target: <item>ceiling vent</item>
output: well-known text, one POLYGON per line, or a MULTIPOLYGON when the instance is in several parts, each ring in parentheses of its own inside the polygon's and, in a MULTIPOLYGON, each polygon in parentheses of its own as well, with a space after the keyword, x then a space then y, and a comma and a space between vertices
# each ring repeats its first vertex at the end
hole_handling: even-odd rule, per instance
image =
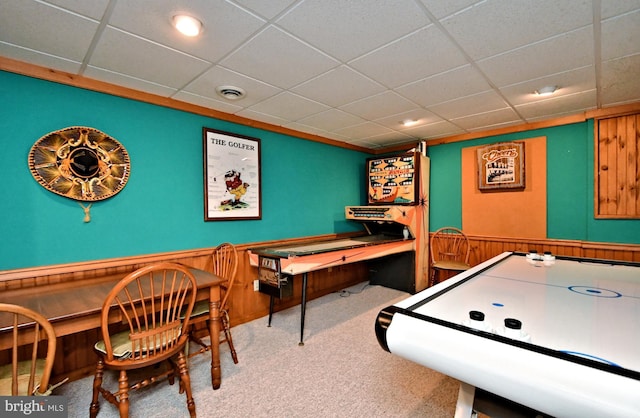
POLYGON ((232 86, 221 86, 216 88, 216 92, 222 97, 228 100, 238 100, 244 98, 246 94, 244 90, 240 88, 232 86))

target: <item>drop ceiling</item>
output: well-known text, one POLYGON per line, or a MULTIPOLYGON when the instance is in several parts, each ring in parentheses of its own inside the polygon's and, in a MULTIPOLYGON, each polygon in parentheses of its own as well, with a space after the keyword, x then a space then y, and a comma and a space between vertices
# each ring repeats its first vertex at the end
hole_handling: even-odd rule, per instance
POLYGON ((134 89, 365 148, 374 149, 550 119, 640 101, 640 0, 156 0, 0 0, 0 56, 134 89), (182 37, 171 25, 174 14, 188 14, 203 22, 203 32, 195 38, 182 37), (236 86, 246 91, 246 97, 228 101, 215 92, 219 86, 236 86), (559 86, 552 96, 538 96, 534 91, 545 86, 559 86), (417 121, 412 127, 402 126, 404 119, 417 121))

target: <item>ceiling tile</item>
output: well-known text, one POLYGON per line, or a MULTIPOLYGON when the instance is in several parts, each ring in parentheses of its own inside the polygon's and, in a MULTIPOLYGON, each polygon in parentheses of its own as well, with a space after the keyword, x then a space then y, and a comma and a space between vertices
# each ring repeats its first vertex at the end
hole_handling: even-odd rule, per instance
POLYGON ((485 58, 566 32, 592 24, 592 0, 544 0, 528 1, 494 0, 479 3, 442 21, 444 27, 455 39, 468 55, 475 59, 485 58))
POLYGON ((640 53, 640 9, 634 12, 603 21, 601 30, 602 36, 601 48, 603 61, 640 53))
POLYGON ((557 97, 570 94, 574 94, 583 91, 595 90, 596 86, 595 77, 595 69, 590 65, 585 67, 536 79, 530 80, 499 89, 511 105, 518 105, 545 100, 547 99, 543 96, 536 95, 535 91, 546 86, 557 86, 558 90, 552 96, 557 97))
POLYGON ((433 25, 411 34, 353 61, 349 64, 371 78, 381 81, 385 86, 393 88, 443 72, 467 63, 466 59, 450 40, 433 25))
POLYGON ((406 112, 413 109, 416 109, 416 105, 408 100, 391 91, 386 92, 373 96, 342 106, 341 109, 345 111, 356 115, 368 120, 372 120, 399 113, 406 112))
POLYGON ((414 1, 401 0, 389 1, 353 0, 308 0, 301 2, 278 20, 277 24, 301 39, 344 62, 348 61, 396 39, 430 23, 426 16, 414 1))
POLYGON ((339 63, 278 29, 269 27, 221 62, 221 65, 242 74, 281 88, 290 88, 325 72, 339 63))
MULTIPOLYGON (((290 123, 287 123, 283 126, 287 128, 306 133, 326 138, 330 138, 334 135, 327 131, 310 126, 294 122, 290 123)), ((341 142, 345 140, 344 137, 340 137, 341 142)))
POLYGON ((418 126, 434 123, 443 120, 426 109, 421 108, 417 108, 412 110, 393 115, 375 119, 375 122, 394 130, 403 131, 407 131, 415 128, 418 126), (408 126, 404 126, 402 122, 408 119, 417 121, 416 125, 408 126))
POLYGON ((124 31, 135 34, 211 62, 216 62, 228 54, 235 48, 246 41, 266 24, 264 20, 224 0, 157 0, 149 1, 142 3, 138 0, 118 0, 112 14, 109 24, 124 31), (172 23, 173 16, 182 13, 198 18, 203 24, 202 33, 195 38, 183 36, 177 32, 172 23), (139 15, 144 12, 144 19, 139 15))
POLYGON ((172 96, 172 98, 178 100, 197 105, 218 110, 226 113, 235 114, 244 108, 236 105, 235 102, 224 100, 221 98, 218 100, 183 91, 179 91, 172 96))
POLYGON ((610 106, 616 104, 632 102, 640 100, 640 83, 636 82, 640 79, 640 54, 609 61, 603 63, 602 68, 601 97, 603 106, 610 106), (632 77, 628 77, 631 73, 632 77))
POLYGON ((81 62, 73 61, 25 48, 20 47, 0 41, 0 56, 11 58, 17 60, 34 64, 40 66, 70 73, 75 74, 79 72, 82 64, 81 62))
POLYGON ((138 78, 169 87, 181 88, 211 65, 207 62, 166 47, 148 41, 133 35, 108 27, 104 32, 97 45, 90 61, 90 65, 100 68, 138 78), (140 54, 139 50, 144 50, 145 54, 140 54))
POLYGON ((441 19, 452 14, 459 12, 471 6, 476 3, 479 3, 486 0, 449 0, 445 1, 439 0, 420 0, 427 8, 437 19, 441 19))
POLYGON ((82 62, 87 52, 94 34, 98 26, 98 22, 59 9, 59 8, 28 0, 30 1, 3 1, 0 16, 0 40, 5 43, 26 48, 77 62, 82 62))
POLYGON ((559 73, 586 66, 593 62, 593 33, 591 28, 585 28, 558 36, 551 39, 533 44, 502 54, 478 62, 478 66, 497 87, 501 87, 525 81, 542 77, 549 74, 559 73), (516 67, 519 71, 513 71, 516 67))
POLYGON ((480 73, 479 73, 469 65, 467 65, 419 81, 396 89, 396 91, 405 97, 425 107, 455 99, 462 96, 466 96, 488 90, 490 87, 480 73))
POLYGON ((63 8, 70 11, 98 20, 102 18, 109 3, 109 0, 93 0, 89 1, 85 0, 46 0, 46 2, 63 8))
POLYGON ((337 130, 334 132, 340 135, 344 135, 356 139, 361 139, 368 138, 374 136, 392 132, 393 131, 375 123, 369 122, 364 123, 337 130))
POLYGON ((250 107, 249 110, 273 116, 292 121, 297 121, 305 117, 328 109, 328 107, 300 96, 288 92, 284 92, 250 107))
POLYGON ((387 146, 398 144, 406 143, 419 140, 419 138, 410 135, 406 132, 399 133, 399 132, 395 131, 391 132, 378 135, 374 135, 370 137, 364 138, 365 141, 377 144, 383 144, 387 146))
POLYGON ((601 16, 604 20, 621 14, 633 11, 637 11, 640 7, 640 2, 637 0, 619 0, 615 1, 601 1, 601 16))
POLYGON ((299 85, 291 90, 296 93, 333 107, 337 107, 384 91, 384 87, 368 78, 345 66, 341 66, 299 85))
POLYGON ((91 66, 88 66, 84 72, 84 76, 109 83, 122 86, 133 89, 166 97, 169 97, 176 93, 177 89, 161 85, 156 83, 152 83, 140 78, 132 77, 119 73, 91 66))
POLYGON ((450 71, 433 76, 417 82, 406 85, 395 90, 403 96, 425 107, 459 98, 465 96, 488 90, 490 86, 478 71, 477 71, 468 64, 450 71))
POLYGON ((384 141, 380 140, 379 143, 375 143, 364 140, 353 140, 351 139, 347 142, 352 145, 369 149, 380 149, 384 147, 385 145, 384 141))
POLYGON ((413 147, 418 140, 415 138, 407 138, 403 136, 398 142, 394 141, 391 143, 386 136, 380 136, 376 137, 371 137, 365 138, 358 140, 354 140, 350 141, 353 145, 373 149, 379 149, 387 147, 391 145, 406 144, 408 149, 413 147))
POLYGON ((261 0, 232 0, 236 3, 251 10, 268 19, 271 19, 281 13, 292 4, 296 2, 296 0, 271 0, 267 1, 261 0))
POLYGON ((593 109, 596 98, 596 89, 588 91, 557 97, 550 98, 545 100, 517 106, 518 111, 528 122, 548 118, 550 114, 555 114, 559 116, 573 114, 593 109))
POLYGON ((252 120, 259 121, 270 124, 278 126, 284 126, 288 122, 287 119, 278 118, 272 115, 262 114, 263 113, 253 111, 249 109, 244 109, 236 113, 238 115, 252 120))
POLYGON ((350 126, 364 123, 366 121, 359 117, 337 109, 331 109, 298 120, 298 123, 326 131, 331 132, 350 126))
POLYGON ((183 91, 201 96, 223 101, 232 104, 228 100, 224 100, 216 93, 216 88, 222 86, 232 86, 240 88, 246 92, 246 96, 239 100, 233 101, 233 105, 244 107, 250 106, 281 92, 282 90, 275 87, 218 66, 214 66, 185 87, 183 91))
POLYGON ((462 117, 466 115, 473 115, 503 109, 508 107, 502 98, 495 91, 491 90, 474 95, 464 97, 429 107, 430 111, 444 119, 454 119, 462 117))
POLYGON ((523 122, 511 108, 505 108, 459 118, 452 120, 452 122, 464 129, 471 131, 487 129, 500 126, 517 124, 523 122))
POLYGON ((439 138, 441 137, 455 135, 466 132, 459 127, 448 121, 442 121, 407 129, 407 131, 414 136, 422 139, 429 138, 439 138))

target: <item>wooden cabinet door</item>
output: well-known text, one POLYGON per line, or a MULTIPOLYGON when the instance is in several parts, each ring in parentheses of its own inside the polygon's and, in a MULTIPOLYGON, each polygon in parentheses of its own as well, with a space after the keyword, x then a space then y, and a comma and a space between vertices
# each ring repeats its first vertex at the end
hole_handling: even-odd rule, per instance
POLYGON ((640 113, 595 120, 595 203, 595 218, 640 218, 640 113))

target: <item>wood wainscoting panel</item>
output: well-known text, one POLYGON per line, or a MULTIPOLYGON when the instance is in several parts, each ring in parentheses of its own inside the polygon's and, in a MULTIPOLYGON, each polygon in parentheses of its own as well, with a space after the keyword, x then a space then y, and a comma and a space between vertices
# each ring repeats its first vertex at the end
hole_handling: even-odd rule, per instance
MULTIPOLYGON (((209 255, 214 248, 205 249, 125 258, 114 260, 89 262, 0 272, 0 291, 20 292, 28 290, 27 286, 37 285, 45 291, 50 286, 71 288, 80 280, 99 280, 103 276, 122 275, 152 262, 171 261, 206 270, 211 270, 209 255)), ((640 245, 629 245, 560 240, 497 237, 470 234, 471 249, 470 264, 476 265, 506 251, 526 252, 534 249, 540 252, 549 251, 557 255, 585 257, 640 262, 640 245)), ((240 259, 237 276, 230 303, 230 318, 232 326, 265 317, 269 309, 269 296, 253 290, 253 282, 257 277, 257 269, 249 264, 247 249, 258 245, 237 245, 240 259)), ((96 358, 92 347, 99 338, 99 330, 95 328, 63 336, 58 339, 58 351, 61 355, 57 356, 54 366, 54 377, 69 377, 73 380, 90 375, 94 372, 96 358)), ((363 262, 349 264, 309 273, 307 298, 310 300, 368 280, 368 266, 363 262)), ((301 304, 301 278, 295 277, 294 282, 294 295, 276 302, 274 310, 278 311, 301 304)), ((9 352, 0 352, 0 362, 8 361, 9 352)), ((280 241, 272 244, 282 244, 290 241, 280 241)))
POLYGON ((512 251, 517 252, 528 252, 535 249, 539 254, 548 251, 555 255, 564 256, 605 259, 634 262, 640 262, 640 245, 630 244, 603 243, 567 240, 510 238, 469 235, 471 249, 470 264, 474 266, 504 252, 512 251))

